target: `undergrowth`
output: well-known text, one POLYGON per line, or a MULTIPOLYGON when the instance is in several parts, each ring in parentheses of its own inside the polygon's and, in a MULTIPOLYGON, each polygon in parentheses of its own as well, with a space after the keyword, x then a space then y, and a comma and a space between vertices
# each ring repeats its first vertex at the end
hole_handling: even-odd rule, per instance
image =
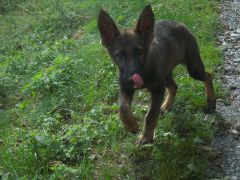
MULTIPOLYGON (((178 67, 174 73, 179 89, 172 111, 159 118, 154 144, 143 146, 136 146, 137 135, 128 134, 123 127, 118 117, 118 95, 117 70, 101 45, 96 23, 98 12, 102 8, 108 11, 119 26, 129 28, 134 26, 141 10, 147 3, 151 4, 155 13, 156 19, 172 19, 185 23, 197 38, 207 71, 211 72, 214 76, 217 96, 221 96, 220 85, 217 79, 218 67, 220 63, 220 52, 215 46, 215 36, 218 29, 216 1, 203 0, 194 1, 188 0, 147 1, 87 0, 78 1, 56 0, 50 1, 16 0, 0 1, 0 38, 1 42, 0 51, 0 172, 0 178, 21 179, 77 179, 81 178, 96 179, 134 179, 138 178, 167 179, 204 179, 206 169, 211 152, 208 147, 213 134, 213 127, 217 117, 213 114, 206 117, 202 110, 205 103, 205 94, 203 84, 191 79, 183 67, 178 67)), ((145 91, 141 91, 136 94, 133 106, 133 110, 141 125, 147 111, 149 94, 145 91)))

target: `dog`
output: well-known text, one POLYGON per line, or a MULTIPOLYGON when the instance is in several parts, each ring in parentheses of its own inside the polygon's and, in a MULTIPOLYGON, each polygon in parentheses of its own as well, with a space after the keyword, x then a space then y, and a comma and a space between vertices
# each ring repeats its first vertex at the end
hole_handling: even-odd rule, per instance
POLYGON ((137 142, 139 144, 144 144, 153 142, 154 132, 160 112, 169 111, 174 101, 178 87, 173 78, 172 73, 174 68, 179 64, 184 64, 187 68, 188 72, 191 77, 204 83, 207 97, 207 110, 210 112, 215 110, 216 106, 216 100, 211 75, 205 71, 204 65, 201 59, 198 46, 196 40, 190 31, 184 25, 172 20, 167 20, 155 21, 154 13, 150 5, 146 5, 141 13, 134 30, 125 29, 119 30, 112 19, 105 10, 100 10, 98 18, 98 28, 100 32, 102 45, 105 47, 114 63, 118 66, 119 73, 120 97, 119 116, 125 127, 129 132, 136 133, 139 131, 139 126, 131 110, 131 103, 135 91, 139 89, 145 88, 150 92, 151 98, 151 102, 150 107, 144 121, 144 129, 137 142), (167 90, 167 94, 164 100, 165 90, 167 90))

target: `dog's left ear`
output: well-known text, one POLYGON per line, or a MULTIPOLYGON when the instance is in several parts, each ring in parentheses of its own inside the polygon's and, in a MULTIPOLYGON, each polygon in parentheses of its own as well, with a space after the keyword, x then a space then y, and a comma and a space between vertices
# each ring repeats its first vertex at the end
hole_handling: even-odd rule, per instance
POLYGON ((152 36, 154 31, 154 26, 155 20, 153 11, 150 5, 146 5, 148 6, 145 6, 141 13, 137 24, 135 30, 135 32, 145 39, 146 39, 152 36))

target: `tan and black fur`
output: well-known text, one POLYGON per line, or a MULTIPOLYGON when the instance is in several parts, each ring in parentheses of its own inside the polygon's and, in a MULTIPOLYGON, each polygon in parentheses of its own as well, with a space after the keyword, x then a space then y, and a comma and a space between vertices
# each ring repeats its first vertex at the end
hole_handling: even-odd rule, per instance
POLYGON ((207 109, 210 111, 215 110, 216 102, 211 75, 205 71, 199 52, 199 48, 195 39, 189 30, 183 25, 171 20, 164 20, 155 22, 154 14, 150 5, 146 5, 141 13, 135 29, 133 30, 119 30, 110 16, 105 11, 101 10, 98 19, 98 27, 100 31, 103 46, 105 47, 116 65, 118 66, 119 72, 120 98, 119 116, 124 125, 130 132, 135 133, 139 131, 139 127, 134 117, 130 107, 135 90, 133 87, 131 78, 133 74, 138 73, 143 78, 144 82, 143 88, 147 88, 151 95, 151 104, 148 112, 145 118, 144 129, 137 143, 142 144, 153 142, 154 131, 160 111, 169 111, 174 101, 175 96, 177 92, 177 86, 172 76, 172 70, 179 64, 185 64, 190 76, 195 79, 204 82, 207 96, 207 109), (167 90, 167 94, 164 101, 163 101, 165 90, 167 90))

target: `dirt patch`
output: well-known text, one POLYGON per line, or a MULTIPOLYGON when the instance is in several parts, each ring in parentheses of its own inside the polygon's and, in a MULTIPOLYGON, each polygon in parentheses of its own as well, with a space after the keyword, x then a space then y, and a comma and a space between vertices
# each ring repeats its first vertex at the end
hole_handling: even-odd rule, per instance
POLYGON ((234 1, 222 1, 220 4, 221 11, 220 20, 224 28, 223 32, 219 35, 220 47, 223 51, 223 71, 221 79, 222 79, 223 86, 228 93, 226 99, 222 99, 218 100, 217 107, 217 112, 221 120, 222 117, 222 125, 217 132, 212 144, 216 151, 216 155, 212 161, 208 170, 209 179, 217 177, 227 179, 236 180, 240 179, 240 112, 240 0, 236 0, 234 1))

